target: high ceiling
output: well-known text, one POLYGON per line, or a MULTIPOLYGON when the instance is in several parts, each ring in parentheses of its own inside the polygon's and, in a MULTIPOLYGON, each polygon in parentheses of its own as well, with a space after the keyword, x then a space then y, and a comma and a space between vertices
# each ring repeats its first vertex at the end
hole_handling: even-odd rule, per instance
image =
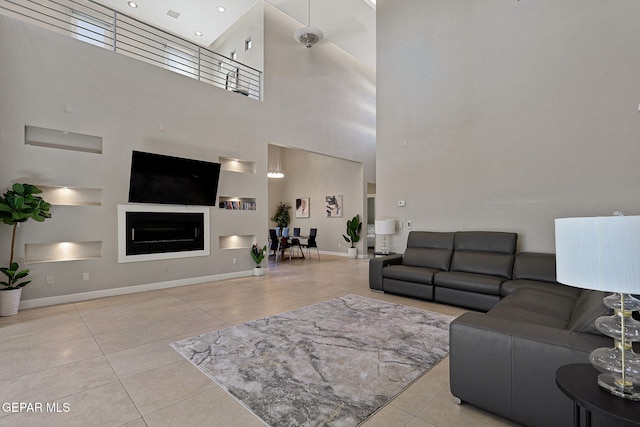
MULTIPOLYGON (((129 15, 167 30, 202 46, 209 46, 259 0, 136 0, 137 8, 130 7, 127 0, 98 0, 103 4, 129 15), (168 15, 169 11, 177 12, 179 16, 175 18, 168 15), (225 8, 224 14, 217 11, 220 6, 225 8), (197 36, 195 32, 201 32, 203 36, 197 36)), ((320 28, 324 33, 326 39, 375 69, 375 56, 376 44, 375 40, 376 24, 375 10, 371 0, 311 0, 310 25, 320 28)), ((308 0, 264 0, 300 22, 302 27, 308 25, 308 0)))

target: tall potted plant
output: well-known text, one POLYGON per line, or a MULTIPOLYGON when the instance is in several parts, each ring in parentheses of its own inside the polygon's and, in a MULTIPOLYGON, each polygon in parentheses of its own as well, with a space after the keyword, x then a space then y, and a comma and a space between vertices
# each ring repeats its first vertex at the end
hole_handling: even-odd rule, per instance
POLYGON ((287 227, 290 221, 290 216, 289 211, 292 206, 287 203, 279 202, 276 208, 276 213, 271 219, 271 221, 276 222, 278 226, 282 228, 287 227))
POLYGON ((262 266, 260 265, 265 256, 267 248, 266 244, 263 248, 259 248, 254 244, 251 249, 251 254, 252 258, 256 265, 253 271, 255 276, 263 276, 263 271, 262 266))
POLYGON ((360 220, 359 215, 355 215, 351 220, 347 220, 347 230, 346 228, 347 235, 342 235, 346 242, 351 243, 351 247, 347 250, 350 258, 357 258, 357 248, 355 245, 360 239, 360 235, 362 224, 360 220))
POLYGON ((0 219, 3 223, 13 227, 12 232, 10 256, 8 267, 0 267, 0 271, 4 276, 0 282, 0 316, 8 316, 17 314, 22 288, 32 281, 26 279, 30 270, 20 270, 19 264, 14 261, 14 253, 17 229, 18 225, 31 219, 40 222, 51 217, 50 210, 51 205, 37 195, 43 192, 34 185, 15 183, 10 190, 6 191, 0 199, 0 219))

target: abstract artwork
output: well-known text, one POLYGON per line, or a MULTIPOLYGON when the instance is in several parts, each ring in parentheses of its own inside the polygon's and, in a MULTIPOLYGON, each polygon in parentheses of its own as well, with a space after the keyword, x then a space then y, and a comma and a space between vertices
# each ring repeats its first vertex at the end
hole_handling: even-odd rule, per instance
POLYGON ((343 195, 331 195, 326 197, 326 208, 327 218, 333 218, 342 217, 343 215, 342 211, 343 211, 343 195))
POLYGON ((296 205, 295 216, 297 218, 310 218, 309 203, 310 202, 309 198, 297 198, 296 200, 295 207, 296 205))

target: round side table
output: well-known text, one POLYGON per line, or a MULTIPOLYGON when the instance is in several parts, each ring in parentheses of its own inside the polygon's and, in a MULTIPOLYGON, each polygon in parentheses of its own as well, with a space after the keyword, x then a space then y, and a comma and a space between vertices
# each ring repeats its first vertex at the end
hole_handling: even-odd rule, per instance
POLYGON ((571 364, 560 367, 556 372, 556 383, 560 390, 574 402, 574 427, 580 427, 580 408, 585 409, 585 427, 591 427, 591 413, 600 413, 631 425, 640 425, 640 402, 630 400, 612 395, 597 384, 597 376, 601 373, 590 364, 571 364))

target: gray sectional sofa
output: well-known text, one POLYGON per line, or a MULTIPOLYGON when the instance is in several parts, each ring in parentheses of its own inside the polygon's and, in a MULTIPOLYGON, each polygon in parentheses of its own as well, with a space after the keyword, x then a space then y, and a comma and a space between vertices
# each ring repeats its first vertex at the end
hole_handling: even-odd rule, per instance
MULTIPOLYGON (((516 236, 512 233, 488 232, 466 232, 444 233, 410 232, 406 254, 370 259, 370 287, 375 290, 400 294, 474 309, 481 312, 468 312, 455 319, 450 325, 450 386, 452 394, 461 401, 484 409, 521 424, 533 426, 566 426, 572 423, 572 403, 555 385, 555 371, 561 366, 571 363, 588 363, 588 354, 597 347, 612 347, 614 340, 599 333, 594 326, 595 319, 610 312, 602 303, 603 293, 566 286, 556 282, 555 254, 516 252, 516 236)), ((620 425, 611 420, 595 419, 595 425, 620 425)))
POLYGON ((511 278, 517 243, 517 233, 479 231, 441 232, 413 231, 409 233, 405 254, 370 259, 369 280, 370 288, 376 290, 404 295, 486 311, 493 307, 501 298, 501 285, 511 278))

